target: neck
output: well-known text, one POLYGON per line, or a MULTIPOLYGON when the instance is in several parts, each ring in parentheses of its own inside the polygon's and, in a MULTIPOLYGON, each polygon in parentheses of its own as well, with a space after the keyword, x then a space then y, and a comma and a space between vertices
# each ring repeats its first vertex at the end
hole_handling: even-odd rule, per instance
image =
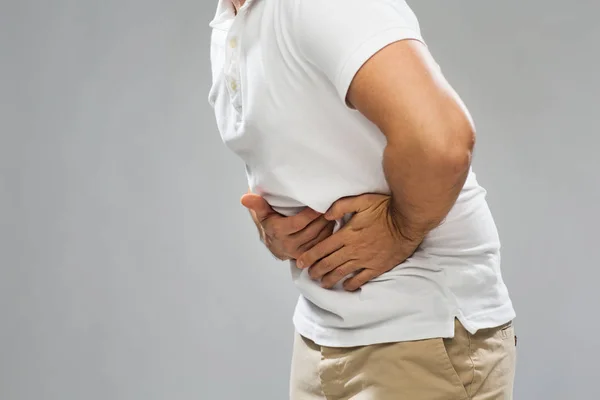
POLYGON ((237 12, 242 6, 243 6, 246 0, 232 0, 234 6, 237 12))

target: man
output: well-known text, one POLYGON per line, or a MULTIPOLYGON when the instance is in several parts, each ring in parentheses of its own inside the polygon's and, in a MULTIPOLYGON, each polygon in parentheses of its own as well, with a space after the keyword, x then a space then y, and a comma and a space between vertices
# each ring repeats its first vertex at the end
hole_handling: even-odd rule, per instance
POLYGON ((290 399, 344 399, 473 400, 511 399, 515 364, 514 311, 501 275, 498 233, 481 189, 470 167, 475 132, 468 111, 443 76, 424 43, 416 17, 404 0, 220 0, 212 28, 211 53, 213 84, 209 96, 224 143, 244 160, 251 193, 243 196, 242 203, 250 209, 264 242, 277 258, 291 261, 292 278, 301 295, 293 318, 297 334, 294 347, 290 399))

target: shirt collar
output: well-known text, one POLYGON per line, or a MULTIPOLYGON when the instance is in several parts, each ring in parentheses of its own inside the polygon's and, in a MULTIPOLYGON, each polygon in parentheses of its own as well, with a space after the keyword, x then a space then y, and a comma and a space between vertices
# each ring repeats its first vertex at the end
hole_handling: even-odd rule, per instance
MULTIPOLYGON (((218 29, 228 29, 236 15, 235 14, 235 8, 233 4, 232 0, 219 0, 215 16, 209 25, 211 28, 218 29)), ((255 0, 246 0, 240 11, 244 10, 250 6, 255 0)))

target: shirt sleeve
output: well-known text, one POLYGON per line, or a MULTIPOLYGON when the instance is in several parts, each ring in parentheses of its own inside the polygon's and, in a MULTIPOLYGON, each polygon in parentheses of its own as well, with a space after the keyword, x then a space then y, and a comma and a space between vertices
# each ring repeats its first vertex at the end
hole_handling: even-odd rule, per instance
POLYGON ((412 39, 423 42, 417 18, 404 0, 296 0, 294 27, 299 53, 310 63, 323 72, 335 87, 341 99, 345 103, 348 90, 355 75, 365 62, 380 50, 390 44, 401 40, 412 39))

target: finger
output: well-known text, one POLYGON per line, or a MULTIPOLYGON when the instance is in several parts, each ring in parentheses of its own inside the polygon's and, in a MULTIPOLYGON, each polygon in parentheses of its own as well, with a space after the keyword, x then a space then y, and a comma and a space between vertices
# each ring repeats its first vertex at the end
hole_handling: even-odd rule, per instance
POLYGON ((322 278, 321 282, 321 286, 328 289, 332 288, 340 281, 349 275, 361 269, 357 264, 355 260, 351 260, 339 266, 332 271, 328 273, 322 278))
POLYGON ((345 214, 350 213, 363 211, 365 209, 371 204, 375 195, 369 194, 347 197, 342 198, 333 203, 333 204, 325 214, 325 217, 329 220, 335 220, 343 218, 345 214))
POLYGON ((311 267, 314 264, 321 259, 328 256, 343 247, 343 242, 344 236, 339 234, 334 234, 317 244, 309 250, 301 255, 297 260, 297 267, 302 269, 311 267))
POLYGON ((344 250, 344 248, 341 248, 328 256, 321 259, 309 268, 309 276, 315 280, 323 278, 327 274, 349 261, 350 261, 349 252, 344 250))
MULTIPOLYGON (((322 218, 313 222, 307 229, 313 229, 313 227, 319 227, 320 229, 316 236, 312 235, 305 235, 308 237, 313 237, 313 238, 299 245, 293 253, 293 258, 298 258, 304 253, 311 249, 316 245, 328 237, 331 236, 335 227, 335 222, 331 222, 322 218)), ((305 231, 301 231, 303 232, 297 234, 303 237, 305 231)))
POLYGON ((330 224, 335 224, 335 222, 326 220, 322 215, 312 221, 303 229, 290 235, 291 238, 296 241, 299 245, 307 242, 318 236, 323 229, 330 224))
POLYGON ((241 198, 241 204, 245 207, 255 212, 257 217, 260 222, 272 215, 277 214, 262 196, 252 193, 245 193, 241 198))
POLYGON ((296 219, 298 215, 289 217, 282 216, 281 214, 273 213, 266 216, 261 222, 266 234, 281 239, 285 238, 286 242, 291 243, 288 248, 296 248, 301 244, 315 237, 319 233, 322 228, 328 221, 323 218, 323 225, 312 228, 308 234, 301 236, 298 231, 302 231, 302 226, 310 225, 312 221, 318 221, 321 214, 311 209, 307 208, 300 212, 302 215, 296 219))
POLYGON ((286 217, 283 224, 282 229, 290 234, 294 234, 299 232, 303 230, 313 222, 323 215, 322 214, 308 207, 306 207, 300 212, 294 216, 286 217))
POLYGON ((374 270, 369 269, 365 269, 354 276, 346 280, 343 285, 344 289, 351 292, 355 291, 362 287, 365 284, 371 280, 382 274, 374 270))

